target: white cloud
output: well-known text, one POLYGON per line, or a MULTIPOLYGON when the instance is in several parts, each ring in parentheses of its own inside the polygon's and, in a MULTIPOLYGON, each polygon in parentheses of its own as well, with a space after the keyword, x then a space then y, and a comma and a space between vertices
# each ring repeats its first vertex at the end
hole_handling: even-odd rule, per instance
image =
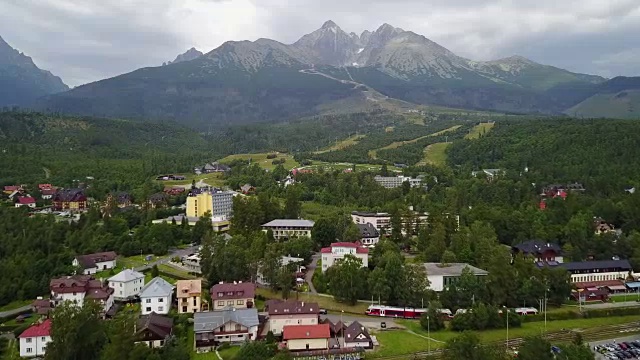
POLYGON ((424 35, 462 56, 482 60, 517 54, 530 57, 538 61, 574 70, 604 74, 628 74, 639 69, 633 63, 623 64, 605 63, 607 56, 614 56, 640 46, 640 3, 636 0, 400 0, 118 0, 0 0, 0 35, 12 45, 31 56, 38 65, 60 76, 68 83, 74 85, 113 76, 145 66, 156 66, 193 46, 204 52, 209 51, 228 40, 251 40, 266 37, 287 43, 293 42, 303 35, 316 29, 326 20, 332 19, 346 31, 359 33, 366 29, 373 30, 385 22, 424 35))

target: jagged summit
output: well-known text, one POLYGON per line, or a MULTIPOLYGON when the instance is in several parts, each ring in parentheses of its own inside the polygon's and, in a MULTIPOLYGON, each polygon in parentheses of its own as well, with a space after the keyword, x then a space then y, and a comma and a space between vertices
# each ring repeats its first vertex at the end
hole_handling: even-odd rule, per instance
POLYGON ((177 56, 174 61, 170 61, 165 64, 169 65, 168 64, 176 63, 193 60, 203 55, 203 53, 193 47, 192 47, 184 53, 177 56))
POLYGON ((339 27, 336 23, 331 20, 327 20, 322 26, 321 29, 328 29, 335 28, 339 28, 339 27))

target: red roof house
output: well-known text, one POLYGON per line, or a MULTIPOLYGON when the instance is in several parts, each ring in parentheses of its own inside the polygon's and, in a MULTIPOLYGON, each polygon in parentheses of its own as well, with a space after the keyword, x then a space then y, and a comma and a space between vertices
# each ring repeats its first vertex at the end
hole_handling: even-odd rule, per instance
POLYGON ((239 282, 235 283, 220 283, 211 287, 210 292, 211 298, 213 302, 213 310, 221 310, 227 307, 231 307, 240 309, 243 308, 252 308, 254 303, 256 284, 249 282, 239 282))
POLYGON ((287 348, 292 351, 325 350, 329 348, 329 340, 331 337, 329 324, 318 324, 314 325, 288 325, 283 327, 283 339, 286 343, 287 348))
POLYGON ((36 201, 34 198, 25 196, 18 196, 15 205, 16 209, 18 207, 24 207, 22 206, 34 208, 36 205, 36 201))
POLYGON ((51 320, 47 318, 44 322, 34 325, 28 328, 23 332, 19 336, 19 338, 45 337, 50 336, 51 328, 51 320))

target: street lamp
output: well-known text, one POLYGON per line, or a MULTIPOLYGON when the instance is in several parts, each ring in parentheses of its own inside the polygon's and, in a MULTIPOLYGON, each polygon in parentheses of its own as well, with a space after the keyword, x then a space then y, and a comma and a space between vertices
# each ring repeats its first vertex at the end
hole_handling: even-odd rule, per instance
POLYGON ((505 309, 506 315, 506 342, 507 352, 509 349, 509 313, 509 309, 505 306, 502 307, 505 309))
POLYGON ((431 346, 430 329, 430 315, 427 315, 428 331, 428 352, 430 356, 431 354, 431 346))

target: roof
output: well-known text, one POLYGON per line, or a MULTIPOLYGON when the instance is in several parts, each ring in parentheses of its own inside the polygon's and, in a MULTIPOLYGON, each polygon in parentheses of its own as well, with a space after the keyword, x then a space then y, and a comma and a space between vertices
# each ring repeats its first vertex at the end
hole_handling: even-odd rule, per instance
POLYGON ((150 314, 140 317, 137 322, 137 333, 147 330, 155 334, 159 338, 164 339, 172 333, 173 325, 173 319, 169 317, 165 317, 155 313, 155 312, 150 313, 150 314))
POLYGON ((355 321, 349 325, 344 331, 344 336, 345 342, 352 342, 367 341, 371 341, 371 338, 366 328, 358 322, 355 321), (364 339, 357 339, 361 334, 364 335, 364 339))
MULTIPOLYGON (((106 292, 109 288, 103 285, 101 281, 95 279, 89 275, 74 275, 50 280, 50 290, 55 293, 71 293, 76 292, 88 294, 91 290, 98 289, 102 289, 106 292)), ((96 294, 93 296, 101 295, 105 295, 103 294, 96 294)))
POLYGON ((474 275, 488 275, 488 272, 484 270, 470 265, 465 263, 451 263, 444 266, 440 263, 424 263, 423 265, 425 268, 428 276, 460 276, 464 268, 469 268, 474 275))
POLYGON ((229 322, 233 322, 249 328, 259 325, 259 322, 257 309, 253 308, 249 309, 227 309, 219 311, 207 312, 196 312, 194 315, 194 330, 196 333, 201 332, 211 332, 229 322))
POLYGON ((117 258, 117 254, 112 251, 108 252, 104 252, 77 256, 76 257, 80 265, 84 269, 92 268, 96 266, 96 263, 115 260, 117 258))
POLYGON ((289 325, 283 327, 283 340, 308 339, 325 339, 330 338, 330 328, 329 324, 318 324, 316 325, 289 325))
POLYGON ((356 243, 342 242, 338 242, 336 243, 332 243, 330 247, 326 247, 321 249, 321 253, 332 253, 332 248, 337 247, 355 248, 357 254, 367 254, 369 253, 369 249, 360 245, 356 243))
POLYGON ((57 192, 54 198, 54 201, 69 202, 73 202, 86 201, 86 197, 82 189, 74 188, 76 189, 62 189, 57 192))
POLYGON ((282 301, 280 302, 276 302, 269 304, 268 311, 269 315, 277 315, 300 314, 319 314, 319 307, 317 303, 313 303, 293 301, 282 301))
POLYGON ((108 279, 108 281, 119 282, 128 282, 143 278, 145 277, 145 275, 139 272, 135 271, 131 269, 126 269, 112 277, 108 279))
POLYGON ((250 282, 242 282, 238 283, 220 283, 215 285, 210 288, 210 293, 212 300, 225 299, 254 298, 256 285, 250 282))
POLYGON ((36 203, 36 200, 34 198, 30 197, 21 197, 23 196, 16 198, 18 199, 18 203, 23 204, 32 204, 36 203))
POLYGON ((57 191, 57 189, 53 188, 49 188, 51 189, 42 189, 41 191, 41 195, 55 195, 57 191))
POLYGON ((177 294, 177 298, 192 296, 196 294, 202 294, 202 280, 179 280, 176 282, 177 294))
POLYGON ((264 227, 314 227, 315 222, 311 220, 297 219, 277 219, 262 225, 264 227))
POLYGON ((142 298, 145 297, 164 297, 168 296, 172 294, 175 287, 169 283, 161 277, 155 277, 141 289, 139 296, 142 298))
MULTIPOLYGON (((91 286, 86 292, 85 298, 86 297, 87 298, 101 300, 105 300, 109 298, 114 292, 115 291, 113 288, 105 287, 101 287, 91 286)), ((95 281, 99 282, 98 280, 95 281)))
MULTIPOLYGON (((617 268, 624 270, 633 270, 628 260, 602 260, 600 261, 591 261, 577 262, 561 263, 557 265, 564 268, 569 271, 584 270, 607 269, 617 268)), ((540 264, 537 265, 540 266, 540 264)))
POLYGON ((383 213, 385 212, 378 213, 372 212, 356 211, 352 211, 351 214, 353 215, 367 217, 388 217, 391 215, 388 213, 383 213))
POLYGON ((52 320, 48 319, 43 322, 39 324, 36 324, 28 328, 23 332, 19 336, 19 338, 23 338, 40 337, 50 336, 51 326, 51 321, 52 320))
POLYGON ((360 232, 360 236, 363 238, 376 238, 380 236, 380 234, 378 230, 370 223, 365 223, 367 224, 357 224, 357 226, 360 232))
POLYGON ((21 186, 17 185, 6 185, 8 186, 4 186, 4 190, 7 191, 13 191, 11 192, 21 189, 21 186))
POLYGON ((559 245, 553 243, 538 241, 540 240, 530 240, 516 245, 515 244, 512 248, 526 254, 541 254, 547 251, 553 251, 559 253, 562 251, 559 245))

